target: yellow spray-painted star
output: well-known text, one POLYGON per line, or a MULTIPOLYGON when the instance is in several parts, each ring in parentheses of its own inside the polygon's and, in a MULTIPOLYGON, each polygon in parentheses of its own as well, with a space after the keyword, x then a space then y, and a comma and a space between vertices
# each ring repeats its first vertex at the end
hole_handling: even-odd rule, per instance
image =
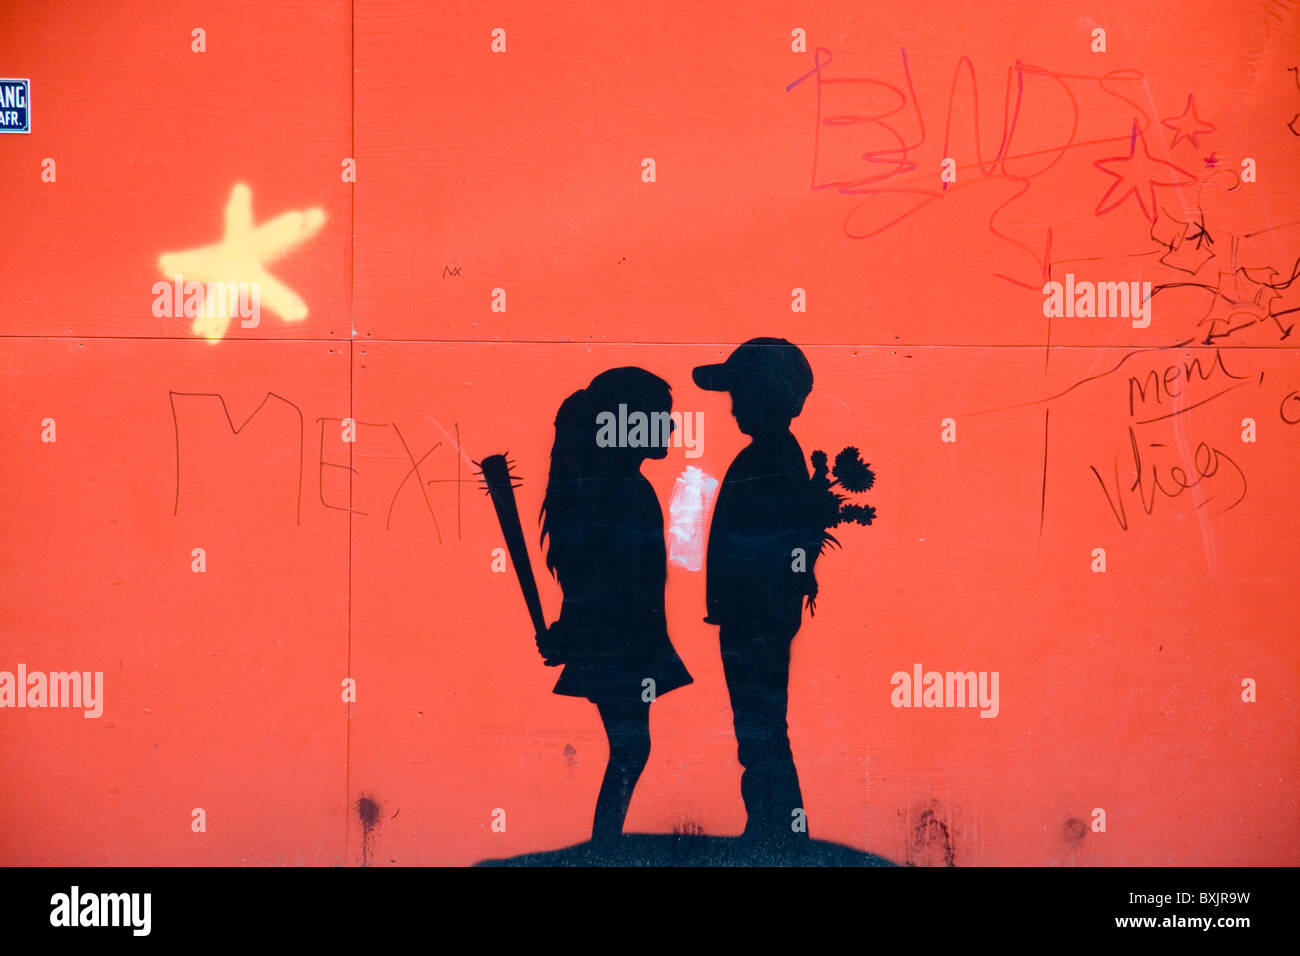
POLYGON ((225 235, 219 243, 191 250, 160 255, 158 266, 168 279, 179 276, 186 282, 205 282, 204 308, 194 319, 192 331, 214 342, 223 337, 237 309, 238 299, 214 294, 215 284, 247 283, 261 304, 288 322, 302 321, 308 314, 307 305, 295 291, 266 271, 265 266, 275 261, 313 236, 327 220, 321 208, 287 212, 254 228, 251 205, 251 190, 245 184, 236 184, 232 189, 225 211, 225 235))

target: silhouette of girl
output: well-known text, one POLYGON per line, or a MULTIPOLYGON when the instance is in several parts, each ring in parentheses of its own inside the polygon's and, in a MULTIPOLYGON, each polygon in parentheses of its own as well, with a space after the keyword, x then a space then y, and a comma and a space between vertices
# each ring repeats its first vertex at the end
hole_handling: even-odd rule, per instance
POLYGON ((669 384, 641 368, 627 367, 605 371, 562 403, 555 421, 556 432, 542 514, 542 542, 549 541, 545 562, 563 589, 560 619, 538 638, 538 646, 549 664, 564 664, 553 693, 587 698, 597 705, 609 743, 609 759, 597 802, 592 839, 605 842, 621 835, 631 796, 650 754, 649 701, 693 681, 668 638, 664 605, 666 562, 663 515, 653 488, 639 470, 645 458, 666 458, 667 447, 606 447, 608 432, 598 444, 597 416, 606 411, 618 418, 623 404, 628 414, 666 412, 672 407, 669 384))

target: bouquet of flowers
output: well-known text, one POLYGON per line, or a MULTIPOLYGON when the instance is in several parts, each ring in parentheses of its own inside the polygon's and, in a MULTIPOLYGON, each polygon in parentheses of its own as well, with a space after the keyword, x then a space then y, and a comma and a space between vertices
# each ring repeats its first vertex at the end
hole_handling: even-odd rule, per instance
POLYGON ((836 455, 833 468, 829 468, 826 452, 815 450, 810 457, 814 471, 811 479, 814 526, 822 533, 818 554, 824 553, 828 546, 839 547, 839 541, 828 532, 842 523, 848 522, 870 526, 877 513, 870 504, 852 502, 848 495, 865 492, 874 486, 875 475, 856 447, 847 446, 836 455))
MULTIPOLYGON (((839 547, 840 543, 829 531, 845 522, 870 525, 876 517, 875 508, 868 504, 853 502, 849 496, 867 491, 874 486, 875 476, 856 447, 848 446, 836 454, 834 468, 829 467, 826 453, 816 449, 810 456, 813 467, 808 504, 809 544, 813 562, 830 547, 839 547)), ((818 590, 815 574, 808 574, 806 580, 806 598, 809 611, 814 615, 818 590)))

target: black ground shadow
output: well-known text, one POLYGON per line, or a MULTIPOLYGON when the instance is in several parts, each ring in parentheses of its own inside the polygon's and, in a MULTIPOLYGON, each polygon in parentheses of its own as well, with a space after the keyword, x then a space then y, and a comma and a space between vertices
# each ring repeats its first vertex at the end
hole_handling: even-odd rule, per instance
POLYGON ((481 861, 475 866, 576 866, 682 866, 686 867, 731 866, 836 866, 897 866, 889 860, 842 844, 818 840, 784 841, 784 845, 727 837, 686 834, 633 834, 608 843, 586 842, 558 850, 481 861))

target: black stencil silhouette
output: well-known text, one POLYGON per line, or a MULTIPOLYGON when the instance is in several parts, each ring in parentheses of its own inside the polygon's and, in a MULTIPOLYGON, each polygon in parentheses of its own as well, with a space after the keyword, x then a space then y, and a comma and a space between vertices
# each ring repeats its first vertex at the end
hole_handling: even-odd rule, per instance
POLYGON ((639 470, 644 459, 666 457, 667 441, 645 447, 600 446, 596 419, 602 412, 617 413, 620 406, 649 415, 671 410, 669 384, 641 368, 608 369, 564 401, 555 418, 555 438, 542 514, 542 537, 547 563, 564 593, 560 618, 538 637, 538 646, 548 662, 563 665, 554 693, 586 698, 597 705, 609 742, 610 757, 596 806, 592 840, 607 841, 620 836, 630 799, 650 752, 648 705, 657 697, 693 681, 668 638, 665 611, 666 556, 663 515, 654 490, 639 470))
POLYGON ((790 647, 802 621, 802 605, 817 597, 814 563, 826 547, 839 544, 828 530, 842 523, 870 524, 875 510, 846 497, 871 488, 875 477, 854 446, 843 449, 831 470, 824 453, 815 452, 813 478, 789 426, 812 389, 812 372, 800 349, 781 338, 745 342, 725 363, 695 368, 693 379, 701 388, 730 391, 737 425, 752 440, 729 467, 716 503, 707 550, 707 622, 717 625, 738 746, 748 823, 741 838, 708 836, 694 823, 670 834, 622 834, 630 799, 650 754, 649 705, 657 697, 693 682, 667 634, 664 594, 667 575, 663 514, 653 488, 639 470, 646 459, 667 456, 672 396, 668 383, 639 367, 608 369, 563 402, 555 418, 555 435, 541 519, 546 564, 564 592, 559 620, 546 627, 514 498, 516 483, 505 455, 489 456, 480 465, 512 556, 543 661, 564 668, 553 692, 590 699, 597 707, 609 742, 609 759, 599 793, 590 842, 559 851, 486 862, 490 865, 893 865, 882 858, 810 837, 786 725, 790 647), (611 442, 598 423, 602 417, 631 420, 637 411, 665 425, 646 442, 611 442))
POLYGON ((747 813, 746 838, 777 845, 810 837, 787 729, 788 682, 791 644, 801 624, 803 603, 816 598, 814 563, 822 548, 825 526, 819 527, 815 502, 803 452, 788 428, 812 390, 813 373, 802 351, 785 339, 757 338, 740 345, 723 364, 696 367, 692 378, 703 389, 730 392, 737 427, 752 439, 730 465, 720 489, 711 524, 707 561, 707 622, 717 625, 743 775, 741 786, 747 813))

